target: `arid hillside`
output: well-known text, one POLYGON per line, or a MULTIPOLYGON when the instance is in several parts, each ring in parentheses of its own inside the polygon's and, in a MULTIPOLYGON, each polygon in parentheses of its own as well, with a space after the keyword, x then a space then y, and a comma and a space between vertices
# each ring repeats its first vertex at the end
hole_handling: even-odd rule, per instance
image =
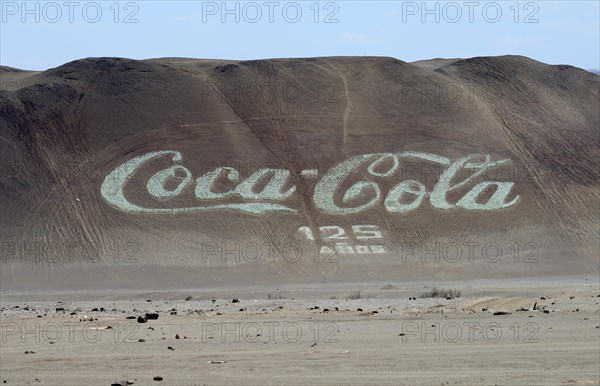
POLYGON ((42 72, 29 72, 6 67, 1 68, 0 115, 1 170, 0 193, 3 289, 59 288, 146 288, 402 280, 426 281, 598 274, 600 195, 598 176, 600 121, 599 76, 575 67, 547 65, 521 56, 429 60, 411 63, 384 57, 343 57, 233 61, 166 58, 140 61, 117 58, 86 58, 42 72))

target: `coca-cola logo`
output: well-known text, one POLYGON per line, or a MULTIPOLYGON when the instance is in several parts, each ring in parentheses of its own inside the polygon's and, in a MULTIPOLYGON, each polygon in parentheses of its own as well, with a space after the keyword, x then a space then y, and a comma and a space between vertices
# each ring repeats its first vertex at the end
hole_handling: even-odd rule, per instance
MULTIPOLYGON (((454 160, 434 154, 408 151, 396 153, 376 153, 354 156, 329 169, 323 177, 316 182, 312 195, 314 205, 319 211, 329 214, 339 215, 359 213, 374 206, 382 200, 386 210, 391 213, 403 213, 418 209, 426 200, 433 208, 444 210, 459 208, 470 210, 499 210, 515 205, 519 200, 519 196, 512 193, 514 182, 498 181, 483 181, 473 184, 488 171, 508 163, 509 159, 493 160, 489 154, 471 154, 454 160), (380 184, 372 180, 358 181, 346 188, 352 173, 366 167, 366 172, 374 178, 394 178, 402 161, 410 159, 434 163, 442 167, 443 171, 431 189, 427 188, 424 183, 416 180, 401 181, 386 192, 382 191, 380 184), (469 184, 474 185, 459 199, 449 203, 447 194, 457 191, 465 191, 469 184)), ((181 164, 184 159, 179 151, 166 150, 146 153, 121 164, 105 177, 101 187, 101 193, 106 202, 115 208, 130 213, 169 214, 221 210, 235 210, 254 214, 275 213, 296 213, 300 210, 289 205, 289 199, 297 193, 296 185, 290 183, 290 171, 285 169, 262 168, 242 180, 237 169, 230 167, 216 167, 194 180, 191 170, 181 164), (144 207, 129 201, 125 195, 125 186, 144 165, 168 156, 175 164, 156 173, 148 179, 145 188, 149 197, 164 202, 179 196, 191 186, 199 204, 187 207, 158 208, 144 207), (225 192, 215 191, 214 186, 219 179, 225 179, 236 186, 225 192), (232 198, 240 202, 231 202, 232 198)), ((312 169, 301 172, 303 176, 318 176, 318 170, 312 169)))

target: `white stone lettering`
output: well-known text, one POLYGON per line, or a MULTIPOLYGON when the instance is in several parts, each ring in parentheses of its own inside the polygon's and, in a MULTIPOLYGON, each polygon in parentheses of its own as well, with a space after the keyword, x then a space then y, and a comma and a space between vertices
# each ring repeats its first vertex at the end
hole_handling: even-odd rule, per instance
MULTIPOLYGON (((316 183, 312 197, 314 205, 321 212, 334 215, 354 214, 371 209, 383 200, 384 208, 391 213, 403 213, 418 209, 428 197, 431 207, 442 210, 448 210, 457 208, 482 211, 505 209, 516 204, 520 197, 512 193, 514 182, 498 181, 484 181, 475 184, 475 180, 489 170, 508 163, 508 159, 492 160, 491 155, 471 154, 453 161, 445 157, 422 152, 401 152, 397 153, 375 153, 355 156, 333 167, 316 183), (383 192, 379 181, 385 178, 394 178, 402 164, 407 158, 439 164, 445 168, 430 192, 422 181, 411 180, 401 181, 387 192, 383 192), (465 192, 456 203, 448 201, 448 192, 465 192), (364 180, 366 175, 370 175, 372 179, 364 180), (349 187, 343 192, 343 186, 349 187)), ((275 213, 296 213, 300 211, 289 205, 298 188, 290 182, 290 170, 263 168, 243 179, 234 167, 218 167, 195 179, 194 195, 196 200, 207 205, 174 208, 164 207, 171 198, 185 196, 192 189, 185 189, 193 184, 192 171, 179 164, 183 159, 180 152, 167 150, 151 152, 134 158, 120 165, 107 175, 102 184, 100 191, 107 203, 117 209, 131 213, 172 214, 213 210, 236 210, 254 214, 275 213), (133 175, 152 161, 169 155, 175 164, 154 174, 147 182, 146 187, 149 198, 157 201, 156 207, 146 208, 127 200, 125 189, 133 175), (216 184, 221 179, 227 182, 227 191, 218 191, 216 184)), ((319 176, 318 170, 312 169, 302 175, 319 176)), ((139 197, 139 191, 134 196, 139 197)))

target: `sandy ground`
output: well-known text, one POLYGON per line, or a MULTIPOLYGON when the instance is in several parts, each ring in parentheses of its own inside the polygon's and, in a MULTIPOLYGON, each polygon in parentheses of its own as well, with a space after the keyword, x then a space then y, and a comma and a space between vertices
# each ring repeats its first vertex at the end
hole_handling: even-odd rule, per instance
POLYGON ((305 289, 283 288, 274 291, 257 288, 209 292, 116 293, 2 294, 1 380, 3 384, 80 385, 109 385, 129 381, 136 385, 249 384, 286 384, 529 385, 600 384, 600 352, 599 287, 584 279, 552 286, 540 280, 526 288, 511 282, 495 285, 464 285, 460 299, 425 299, 418 296, 429 288, 417 287, 400 289, 398 284, 362 287, 359 299, 348 299, 355 293, 341 286, 305 289), (159 318, 138 324, 137 317, 156 312, 159 318))

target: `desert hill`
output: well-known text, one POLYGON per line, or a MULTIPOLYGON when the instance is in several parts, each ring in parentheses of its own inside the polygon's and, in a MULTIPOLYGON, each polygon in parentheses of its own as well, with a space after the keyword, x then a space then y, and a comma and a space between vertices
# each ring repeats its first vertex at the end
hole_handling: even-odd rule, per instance
POLYGON ((549 65, 518 56, 431 60, 409 63, 387 57, 339 57, 245 61, 166 58, 140 61, 120 58, 85 58, 40 73, 4 67, 0 68, 1 188, 2 288, 114 288, 212 286, 235 284, 318 283, 400 280, 466 280, 598 274, 600 189, 598 178, 600 119, 599 76, 575 67, 549 65))

